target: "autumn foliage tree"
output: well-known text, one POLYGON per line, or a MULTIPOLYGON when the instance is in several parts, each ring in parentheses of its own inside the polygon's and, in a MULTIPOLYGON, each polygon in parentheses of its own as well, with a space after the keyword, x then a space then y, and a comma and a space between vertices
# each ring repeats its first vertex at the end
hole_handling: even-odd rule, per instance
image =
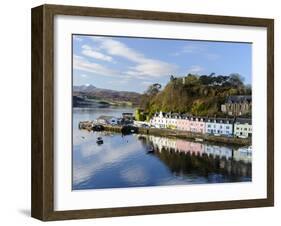
POLYGON ((144 111, 149 113, 150 118, 156 111, 175 112, 188 113, 200 116, 206 116, 223 115, 219 108, 226 100, 228 96, 235 95, 251 95, 251 86, 244 84, 242 75, 232 73, 228 76, 222 75, 216 75, 213 73, 209 75, 201 75, 201 76, 190 74, 184 77, 179 77, 171 76, 169 81, 165 87, 161 90, 161 85, 156 83, 149 86, 146 92, 141 96, 141 106, 144 111))

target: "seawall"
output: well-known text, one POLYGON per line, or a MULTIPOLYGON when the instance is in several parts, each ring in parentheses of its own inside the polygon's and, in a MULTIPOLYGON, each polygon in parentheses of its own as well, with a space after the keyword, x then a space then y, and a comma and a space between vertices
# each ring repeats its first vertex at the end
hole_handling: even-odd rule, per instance
MULTIPOLYGON (((138 128, 138 133, 141 134, 154 135, 156 136, 173 137, 185 139, 195 139, 197 138, 202 139, 205 141, 216 142, 232 144, 239 145, 251 145, 251 138, 239 138, 231 137, 217 136, 206 134, 197 133, 185 131, 168 129, 150 128, 138 128)), ((107 131, 117 132, 121 133, 122 126, 118 126, 104 125, 104 129, 107 131)))

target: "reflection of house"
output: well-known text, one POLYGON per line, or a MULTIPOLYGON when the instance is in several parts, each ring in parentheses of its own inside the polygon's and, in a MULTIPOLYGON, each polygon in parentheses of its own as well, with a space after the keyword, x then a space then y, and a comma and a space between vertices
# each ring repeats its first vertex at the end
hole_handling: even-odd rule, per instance
POLYGON ((205 133, 212 134, 230 135, 234 134, 233 133, 233 119, 221 118, 208 118, 206 121, 205 129, 205 133))
POLYGON ((252 124, 251 119, 245 118, 237 118, 234 127, 234 135, 238 137, 242 137, 244 138, 251 137, 252 135, 252 124))
POLYGON ((176 142, 176 150, 180 152, 189 153, 200 154, 202 153, 204 149, 204 145, 201 143, 196 142, 192 142, 184 140, 177 139, 176 142))
POLYGON ((149 136, 148 138, 153 144, 153 145, 157 146, 158 150, 159 148, 160 153, 163 148, 169 149, 171 149, 175 150, 177 146, 176 145, 176 139, 171 139, 163 137, 149 136))
POLYGON ((228 115, 235 116, 239 116, 251 113, 252 101, 252 100, 251 96, 229 96, 225 104, 221 105, 221 111, 228 114, 228 115))
POLYGON ((242 147, 240 148, 234 152, 234 154, 233 158, 237 161, 250 162, 252 161, 252 151, 250 147, 246 148, 244 147, 242 147))
POLYGON ((221 158, 226 157, 224 158, 228 159, 232 158, 233 152, 233 150, 227 147, 222 146, 210 145, 205 145, 204 152, 205 153, 209 156, 210 155, 217 156, 221 158))
POLYGON ((109 116, 101 115, 103 116, 99 116, 96 121, 101 124, 106 124, 117 125, 118 123, 118 118, 117 118, 113 116, 109 116))
POLYGON ((205 131, 205 119, 200 117, 191 117, 189 118, 190 122, 189 127, 190 125, 190 130, 191 132, 200 133, 204 133, 205 131))

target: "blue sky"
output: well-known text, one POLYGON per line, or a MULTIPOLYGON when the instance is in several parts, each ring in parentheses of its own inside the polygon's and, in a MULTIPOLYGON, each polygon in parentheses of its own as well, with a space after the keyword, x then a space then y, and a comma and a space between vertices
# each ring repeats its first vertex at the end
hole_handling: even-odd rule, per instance
POLYGON ((169 81, 170 75, 178 77, 187 75, 189 73, 201 75, 204 74, 208 75, 214 72, 217 75, 228 75, 232 73, 239 73, 243 77, 246 84, 252 84, 252 51, 251 44, 247 43, 214 42, 206 41, 177 40, 165 39, 132 38, 77 35, 73 35, 73 85, 82 85, 91 84, 99 88, 105 88, 117 90, 128 91, 144 92, 150 84, 157 83, 164 85, 169 81))

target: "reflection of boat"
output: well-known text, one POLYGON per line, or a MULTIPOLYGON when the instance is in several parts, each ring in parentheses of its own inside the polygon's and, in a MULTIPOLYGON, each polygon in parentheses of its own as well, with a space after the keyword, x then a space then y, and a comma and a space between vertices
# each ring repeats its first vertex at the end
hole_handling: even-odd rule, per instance
POLYGON ((103 131, 104 130, 104 126, 102 125, 94 125, 92 128, 93 131, 103 131))
POLYGON ((99 145, 103 144, 103 140, 102 137, 98 137, 96 143, 99 145))
POLYGON ((130 125, 126 125, 128 126, 123 126, 121 129, 122 134, 125 135, 133 134, 134 133, 138 133, 138 128, 130 125))
POLYGON ((153 154, 154 153, 154 149, 152 147, 151 149, 147 151, 147 154, 153 154))

